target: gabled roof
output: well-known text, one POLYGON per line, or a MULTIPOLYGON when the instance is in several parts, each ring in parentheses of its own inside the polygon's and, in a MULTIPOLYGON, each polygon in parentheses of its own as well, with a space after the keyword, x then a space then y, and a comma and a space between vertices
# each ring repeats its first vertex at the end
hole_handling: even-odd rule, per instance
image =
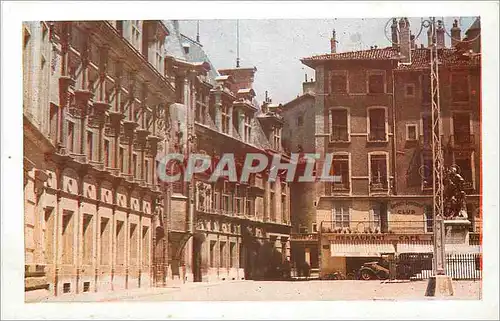
POLYGON ((304 94, 300 96, 299 96, 292 100, 288 102, 283 105, 283 108, 287 108, 291 107, 296 104, 306 99, 314 99, 315 97, 315 95, 311 93, 308 92, 304 94))

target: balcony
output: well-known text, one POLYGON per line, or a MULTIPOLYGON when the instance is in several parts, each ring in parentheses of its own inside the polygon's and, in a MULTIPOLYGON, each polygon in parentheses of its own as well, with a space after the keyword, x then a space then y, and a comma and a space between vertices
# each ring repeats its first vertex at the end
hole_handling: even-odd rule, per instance
POLYGON ((323 221, 320 225, 320 229, 321 233, 344 234, 419 234, 426 233, 427 229, 425 220, 394 221, 383 221, 365 220, 363 221, 351 221, 347 222, 331 221, 323 221))
POLYGON ((474 135, 468 134, 456 134, 450 136, 450 142, 449 140, 450 146, 451 148, 460 149, 471 149, 475 148, 475 144, 474 135))
POLYGON ((350 191, 350 187, 349 182, 334 182, 329 184, 328 188, 329 186, 330 191, 332 194, 341 193, 349 193, 350 191))
MULTIPOLYGON (((424 149, 425 150, 432 150, 432 133, 427 133, 429 134, 421 135, 419 136, 419 140, 420 148, 424 149)), ((441 137, 442 147, 445 148, 445 142, 444 135, 441 135, 441 137)))
POLYGON ((368 134, 368 142, 381 143, 388 142, 387 136, 385 131, 370 131, 368 134))
POLYGON ((372 177, 372 179, 370 181, 370 192, 384 192, 388 191, 388 181, 386 176, 378 176, 376 177, 372 177))
POLYGON ((350 138, 348 132, 338 132, 336 133, 332 133, 330 136, 330 142, 333 143, 348 143, 350 142, 350 138))

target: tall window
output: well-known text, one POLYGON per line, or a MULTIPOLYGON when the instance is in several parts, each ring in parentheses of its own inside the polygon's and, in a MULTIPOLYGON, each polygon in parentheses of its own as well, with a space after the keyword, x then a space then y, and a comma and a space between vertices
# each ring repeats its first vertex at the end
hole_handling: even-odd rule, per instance
POLYGON ((286 197, 287 196, 283 195, 281 197, 281 217, 283 222, 287 223, 288 221, 286 214, 286 197))
POLYGON ((163 74, 163 64, 162 49, 163 47, 161 41, 155 41, 154 46, 155 52, 154 50, 155 58, 154 64, 157 70, 162 74, 163 74))
POLYGON ((124 155, 124 149, 125 148, 121 147, 119 149, 119 167, 121 172, 123 173, 124 171, 124 160, 125 162, 124 155))
POLYGON ((105 139, 104 142, 104 165, 105 167, 109 167, 110 149, 110 144, 109 140, 105 139))
POLYGON ((243 209, 243 201, 244 197, 243 192, 244 189, 239 185, 236 185, 235 190, 235 202, 236 206, 235 210, 236 214, 240 215, 243 214, 244 210, 243 209))
POLYGON ((221 267, 225 268, 226 266, 226 252, 225 245, 226 247, 226 242, 220 242, 219 260, 219 267, 221 267))
POLYGON ((369 112, 369 141, 386 141, 386 131, 385 114, 385 110, 381 108, 374 109, 370 109, 369 112))
POLYGON ((50 138, 51 136, 53 142, 55 142, 57 138, 58 117, 58 106, 52 103, 50 105, 50 138))
POLYGON ((68 151, 73 153, 74 149, 74 142, 75 138, 74 127, 74 123, 70 121, 68 121, 68 125, 67 142, 68 151))
POLYGON ((131 21, 132 31, 132 37, 131 42, 133 46, 140 50, 141 46, 141 39, 140 24, 140 20, 133 20, 131 21))
POLYGON ((301 115, 297 117, 297 126, 299 127, 303 126, 303 116, 301 115))
POLYGON ((275 196, 274 189, 271 189, 270 194, 270 200, 269 204, 270 206, 269 210, 270 216, 271 221, 276 221, 276 212, 275 208, 276 208, 275 200, 275 196))
POLYGON ((371 175, 370 180, 371 189, 374 190, 387 189, 388 185, 386 155, 371 155, 370 160, 371 175))
POLYGON ((334 93, 347 93, 347 75, 345 74, 339 74, 335 73, 331 75, 331 92, 334 93))
POLYGON ((469 90, 468 75, 466 74, 452 74, 451 80, 451 84, 452 98, 454 102, 461 102, 468 101, 469 99, 469 90))
POLYGON ((63 264, 73 264, 74 259, 73 255, 74 251, 74 223, 73 216, 74 218, 73 212, 63 212, 62 225, 62 244, 63 242, 62 256, 63 264))
POLYGON ((331 112, 331 127, 332 125, 331 140, 334 141, 349 141, 348 124, 348 111, 345 109, 332 109, 331 112))
POLYGON ((246 115, 245 114, 244 121, 244 138, 243 138, 245 142, 251 142, 251 122, 252 118, 250 116, 246 115))
POLYGON ((83 256, 82 260, 82 264, 87 265, 92 265, 93 249, 93 227, 92 220, 93 216, 85 214, 83 216, 83 229, 82 248, 83 256))
POLYGON ((150 244, 149 227, 145 226, 143 226, 142 237, 143 255, 142 262, 142 266, 150 266, 149 262, 150 258, 149 254, 150 244))
POLYGON ((216 241, 210 241, 210 249, 209 266, 211 267, 215 267, 215 251, 216 241))
POLYGON ((340 178, 340 182, 336 179, 332 184, 334 191, 339 190, 349 190, 349 160, 348 155, 333 155, 333 175, 340 178))
POLYGON ((471 142, 470 125, 470 113, 453 113, 453 140, 455 144, 462 144, 471 142))
POLYGON ((117 220, 116 223, 116 264, 120 265, 124 265, 125 263, 125 232, 123 227, 125 222, 117 220))
POLYGON ((93 134, 91 131, 87 131, 87 157, 89 161, 92 161, 93 159, 93 134))
POLYGON ((109 265, 110 263, 110 259, 109 261, 110 255, 110 226, 109 219, 107 218, 101 218, 100 227, 100 264, 103 265, 109 265))
POLYGON ((222 132, 225 133, 229 133, 230 120, 229 109, 227 106, 223 106, 221 116, 222 114, 222 132))
POLYGON ((225 181, 224 184, 222 194, 222 209, 225 213, 229 213, 231 210, 230 197, 229 193, 230 193, 228 184, 225 181))
POLYGON ((129 235, 129 241, 130 261, 130 265, 135 266, 137 265, 138 243, 137 234, 138 234, 137 229, 137 224, 135 224, 131 223, 129 229, 130 230, 129 235))
POLYGON ((149 160, 145 160, 144 167, 144 178, 146 183, 149 183, 150 182, 149 175, 149 160))
POLYGON ((349 209, 348 205, 336 204, 332 210, 333 220, 336 228, 343 228, 350 227, 350 216, 349 209))
POLYGON ((384 76, 382 73, 375 73, 373 74, 369 74, 368 79, 368 92, 371 93, 384 93, 385 91, 384 76))
POLYGON ((135 179, 137 176, 137 154, 133 154, 132 163, 132 165, 133 175, 135 179))
POLYGON ((281 133, 282 129, 280 127, 276 127, 273 132, 273 146, 275 150, 280 150, 281 148, 281 133))

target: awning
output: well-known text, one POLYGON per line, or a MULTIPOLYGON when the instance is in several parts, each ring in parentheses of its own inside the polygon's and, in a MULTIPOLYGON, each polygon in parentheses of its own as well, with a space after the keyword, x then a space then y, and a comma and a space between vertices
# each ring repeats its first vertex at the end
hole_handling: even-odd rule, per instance
POLYGON ((433 251, 433 245, 432 241, 428 241, 430 242, 416 243, 398 243, 396 249, 398 254, 399 253, 432 253, 433 251))
POLYGON ((365 242, 361 243, 345 242, 336 242, 331 244, 331 257, 379 257, 383 254, 390 253, 395 253, 395 249, 392 243, 386 242, 365 242))
POLYGON ((447 254, 451 254, 458 253, 456 254, 475 253, 482 253, 480 245, 457 244, 445 244, 445 251, 447 254))

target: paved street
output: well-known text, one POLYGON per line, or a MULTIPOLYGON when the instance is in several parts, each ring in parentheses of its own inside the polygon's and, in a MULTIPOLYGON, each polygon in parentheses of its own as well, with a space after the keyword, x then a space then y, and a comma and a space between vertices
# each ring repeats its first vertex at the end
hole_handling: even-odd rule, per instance
MULTIPOLYGON (((151 295, 131 296, 119 300, 158 301, 226 301, 295 300, 313 300, 317 301, 326 300, 398 300, 433 299, 424 296, 427 285, 426 281, 387 283, 379 281, 289 281, 285 282, 269 281, 242 281, 184 287, 176 289, 164 289, 164 291, 158 291, 151 295)), ((453 281, 455 295, 448 299, 462 299, 475 300, 480 299, 481 282, 465 281, 453 281)))

